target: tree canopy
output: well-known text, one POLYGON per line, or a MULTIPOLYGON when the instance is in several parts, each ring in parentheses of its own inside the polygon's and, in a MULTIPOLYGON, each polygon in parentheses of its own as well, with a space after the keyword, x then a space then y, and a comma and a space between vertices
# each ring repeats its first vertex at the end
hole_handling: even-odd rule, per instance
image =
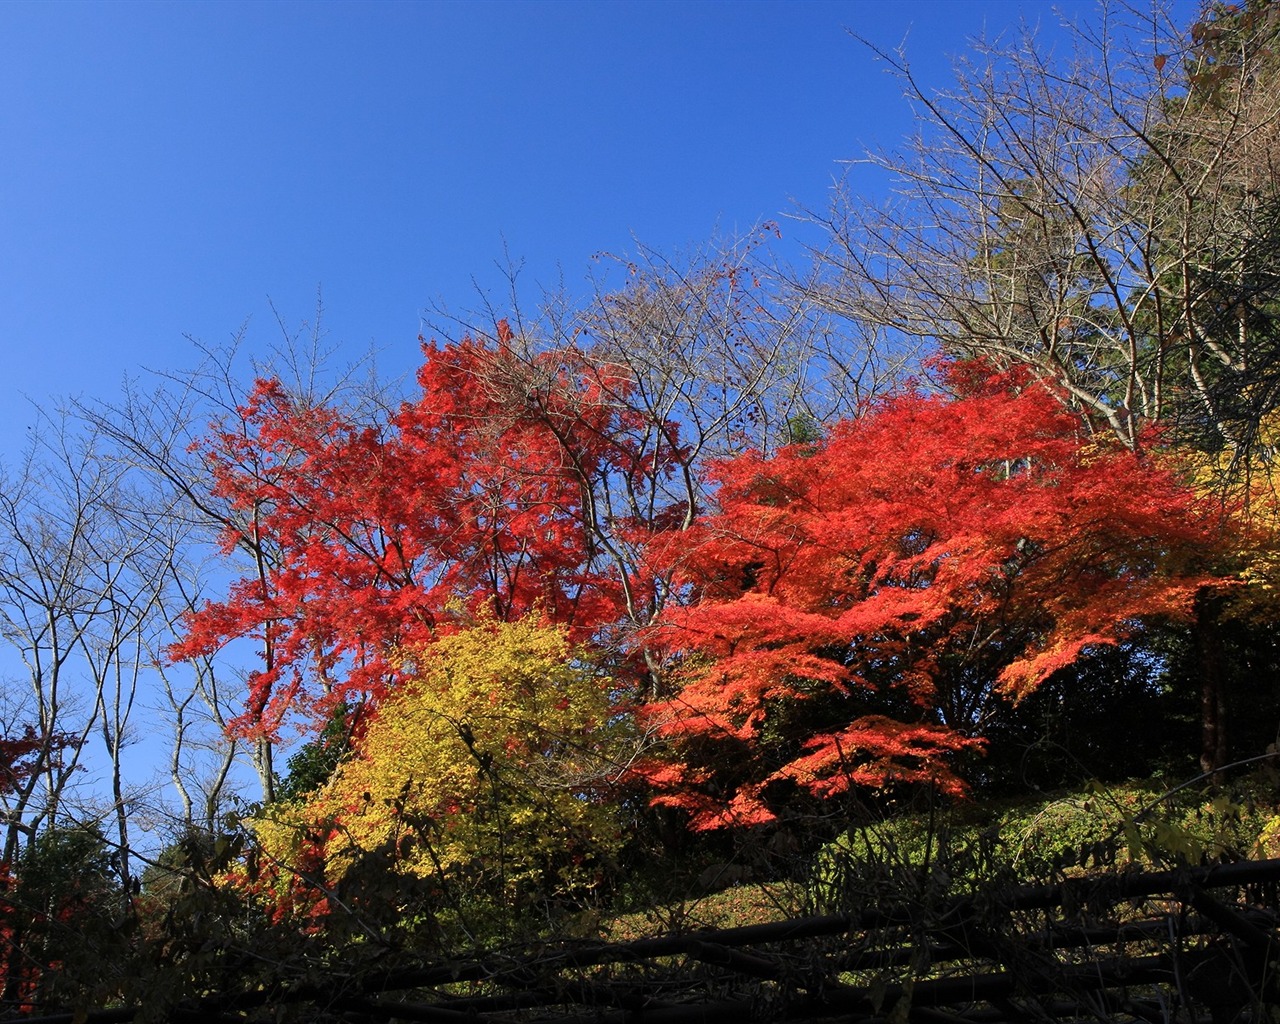
MULTIPOLYGON (((627 727, 619 720, 612 681, 569 645, 566 628, 540 624, 534 616, 504 623, 491 615, 420 650, 403 652, 405 680, 360 730, 356 753, 341 762, 325 785, 295 802, 271 805, 253 825, 266 860, 285 867, 305 863, 331 886, 338 886, 371 855, 380 855, 388 871, 434 880, 440 887, 489 892, 518 909, 531 901, 592 888, 605 862, 621 847, 621 816, 614 798, 626 751, 627 727)), ((285 870, 278 883, 293 889, 297 883, 285 870)))
POLYGON ((717 782, 718 799, 675 790, 659 799, 690 807, 699 826, 770 821, 768 787, 786 781, 822 796, 852 786, 928 781, 957 792, 964 787, 946 755, 981 742, 984 729, 1006 701, 1015 701, 1100 646, 1116 644, 1151 620, 1190 620, 1198 594, 1231 584, 1212 569, 1224 525, 1218 503, 1204 499, 1153 460, 1086 432, 1053 390, 1022 372, 992 376, 977 363, 942 366, 951 395, 910 391, 835 427, 823 441, 796 445, 769 459, 750 454, 715 465, 717 511, 681 539, 680 577, 696 600, 670 612, 662 639, 682 663, 679 692, 646 710, 678 752, 697 747, 705 760, 654 769, 654 781, 717 782), (705 761, 707 745, 727 748, 716 761, 705 761))
POLYGON ((677 426, 653 423, 625 404, 632 383, 617 367, 592 361, 577 351, 549 351, 524 361, 511 350, 512 332, 503 322, 494 345, 472 340, 426 348, 418 399, 402 404, 384 424, 360 424, 333 407, 301 404, 275 381, 261 380, 233 419, 207 438, 202 449, 218 493, 243 514, 223 531, 226 548, 269 536, 278 557, 190 616, 186 637, 174 650, 180 658, 209 653, 237 637, 259 635, 271 647, 270 665, 254 674, 240 728, 272 737, 299 703, 379 697, 401 676, 401 651, 421 648, 483 608, 502 619, 517 619, 535 610, 581 637, 634 616, 644 621, 654 608, 653 581, 643 576, 629 554, 637 535, 689 510, 665 506, 654 484, 670 471, 681 448, 677 426))

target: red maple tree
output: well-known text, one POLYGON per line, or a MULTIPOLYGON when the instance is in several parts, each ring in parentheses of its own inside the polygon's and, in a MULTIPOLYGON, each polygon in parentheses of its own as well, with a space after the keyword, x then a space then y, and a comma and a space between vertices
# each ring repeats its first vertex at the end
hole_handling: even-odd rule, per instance
POLYGON ((1116 644, 1148 619, 1188 617, 1197 592, 1216 583, 1201 557, 1215 547, 1216 511, 1149 458, 1088 434, 1047 387, 1019 375, 993 376, 980 365, 942 367, 955 395, 908 392, 834 428, 822 443, 793 446, 770 459, 748 454, 715 466, 719 512, 664 549, 669 557, 688 550, 679 575, 696 600, 670 614, 663 635, 684 679, 676 694, 647 708, 646 716, 667 742, 669 757, 647 769, 659 802, 687 808, 697 829, 772 819, 771 796, 796 786, 823 798, 855 786, 924 781, 955 792, 964 787, 950 763, 954 752, 981 743, 982 726, 1006 698, 1016 699, 1099 645, 1116 644))
POLYGON ((173 649, 176 657, 209 654, 238 637, 255 637, 270 651, 269 663, 252 676, 245 712, 235 725, 246 733, 273 737, 287 714, 308 702, 379 696, 399 675, 397 651, 419 648, 485 607, 504 621, 538 610, 549 621, 568 625, 577 640, 620 620, 646 621, 657 598, 640 570, 633 549, 666 515, 653 490, 679 452, 675 426, 647 421, 624 402, 630 383, 622 373, 571 350, 517 355, 510 327, 500 322, 495 344, 469 339, 443 346, 427 345, 418 379, 422 393, 378 424, 359 423, 337 408, 304 405, 273 380, 260 380, 237 418, 210 433, 201 449, 219 494, 241 513, 242 525, 227 528, 223 543, 270 549, 257 570, 234 583, 225 599, 207 604, 189 618, 187 637, 173 649), (609 504, 619 494, 650 499, 609 504))

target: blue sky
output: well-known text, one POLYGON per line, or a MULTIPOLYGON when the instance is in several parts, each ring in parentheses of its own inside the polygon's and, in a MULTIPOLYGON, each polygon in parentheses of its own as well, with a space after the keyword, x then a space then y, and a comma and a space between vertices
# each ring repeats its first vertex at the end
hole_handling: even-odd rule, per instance
MULTIPOLYGON (((33 401, 71 392, 110 398, 126 371, 179 369, 195 360, 184 334, 221 343, 249 319, 249 345, 264 348, 277 336, 268 299, 290 323, 309 318, 322 291, 330 340, 354 356, 374 346, 389 374, 413 367, 421 313, 428 305, 474 306, 477 286, 500 292, 503 247, 523 263, 530 294, 562 273, 570 288, 581 286, 596 251, 624 251, 638 240, 665 253, 793 211, 795 202, 820 207, 840 161, 903 137, 912 124, 896 83, 846 29, 889 47, 905 41, 913 65, 929 80, 945 85, 949 60, 972 35, 1001 32, 1024 18, 1054 32, 1058 8, 1028 0, 728 2, 212 3, 10 3, 0 6, 0 340, 7 357, 0 385, 0 458, 11 459, 33 401)), ((1092 15, 1091 1, 1058 5, 1068 18, 1092 15)), ((801 229, 783 222, 789 244, 801 229)))

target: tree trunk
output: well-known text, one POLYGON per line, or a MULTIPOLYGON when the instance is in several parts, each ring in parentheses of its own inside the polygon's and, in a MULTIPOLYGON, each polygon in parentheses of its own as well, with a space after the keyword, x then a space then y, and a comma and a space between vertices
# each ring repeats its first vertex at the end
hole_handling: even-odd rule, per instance
POLYGON ((1226 714, 1226 677, 1219 622, 1221 603, 1217 598, 1201 596, 1197 601, 1193 633, 1197 668, 1201 683, 1201 769, 1208 774, 1222 769, 1229 761, 1227 741, 1226 714))

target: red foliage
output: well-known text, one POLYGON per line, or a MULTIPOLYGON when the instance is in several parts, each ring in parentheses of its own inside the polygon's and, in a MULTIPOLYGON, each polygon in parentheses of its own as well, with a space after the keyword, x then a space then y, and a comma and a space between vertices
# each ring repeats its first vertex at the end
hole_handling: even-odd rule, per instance
POLYGON ((35 993, 40 974, 37 964, 21 948, 22 930, 19 922, 22 916, 10 897, 16 885, 7 863, 0 862, 0 992, 7 1000, 17 1003, 22 1012, 30 1012, 29 1001, 35 993))
MULTIPOLYGON (((18 880, 7 862, 0 861, 0 999, 17 1004, 24 1013, 32 1009, 27 1002, 36 992, 44 968, 24 945, 32 925, 37 926, 44 924, 43 915, 33 915, 22 903, 18 880)), ((30 725, 26 725, 19 736, 0 737, 0 793, 12 792, 21 788, 37 769, 42 755, 56 761, 62 751, 74 741, 63 733, 44 738, 30 725)), ((69 898, 62 910, 68 920, 80 907, 69 898)))
POLYGON ((605 517, 600 496, 620 480, 634 491, 661 473, 676 454, 674 427, 655 432, 624 405, 629 382, 610 366, 594 365, 574 351, 522 358, 512 353, 510 328, 501 323, 496 346, 468 340, 442 347, 426 346, 419 399, 404 404, 382 425, 358 424, 334 408, 301 405, 275 381, 261 380, 237 419, 212 432, 201 448, 220 493, 251 525, 226 532, 226 547, 263 545, 270 553, 260 573, 239 579, 226 597, 189 617, 187 638, 173 649, 177 657, 212 653, 234 638, 256 637, 270 654, 266 665, 251 678, 247 709, 236 725, 245 732, 273 736, 287 712, 317 695, 308 688, 317 679, 327 682, 331 700, 355 693, 376 697, 397 678, 396 650, 420 646, 486 605, 505 620, 536 610, 582 637, 624 615, 624 582, 632 594, 645 588, 618 549, 645 525, 605 517))
MULTIPOLYGON (((680 570, 695 603, 669 615, 664 642, 685 665, 683 688, 647 711, 680 764, 652 766, 659 802, 686 807, 698 828, 768 821, 771 785, 798 786, 822 798, 854 786, 926 781, 956 792, 963 788, 949 763, 956 751, 979 743, 982 724, 1003 697, 1016 699, 1096 646, 1120 642, 1145 618, 1187 616, 1197 591, 1213 583, 1197 554, 1214 548, 1215 514, 1174 478, 1141 456, 1082 434, 1080 423, 1042 386, 981 373, 970 364, 950 372, 957 398, 908 393, 840 425, 822 445, 797 445, 768 460, 750 454, 717 465, 719 513, 695 527, 691 552, 680 570)), ((688 533, 667 546, 668 557, 691 547, 688 533)))
MULTIPOLYGON (((35 760, 32 756, 37 754, 48 745, 36 732, 32 726, 28 725, 18 737, 0 737, 0 793, 11 792, 21 787, 35 769, 35 760)), ((55 750, 66 746, 69 741, 64 737, 56 737, 51 745, 55 750)))

